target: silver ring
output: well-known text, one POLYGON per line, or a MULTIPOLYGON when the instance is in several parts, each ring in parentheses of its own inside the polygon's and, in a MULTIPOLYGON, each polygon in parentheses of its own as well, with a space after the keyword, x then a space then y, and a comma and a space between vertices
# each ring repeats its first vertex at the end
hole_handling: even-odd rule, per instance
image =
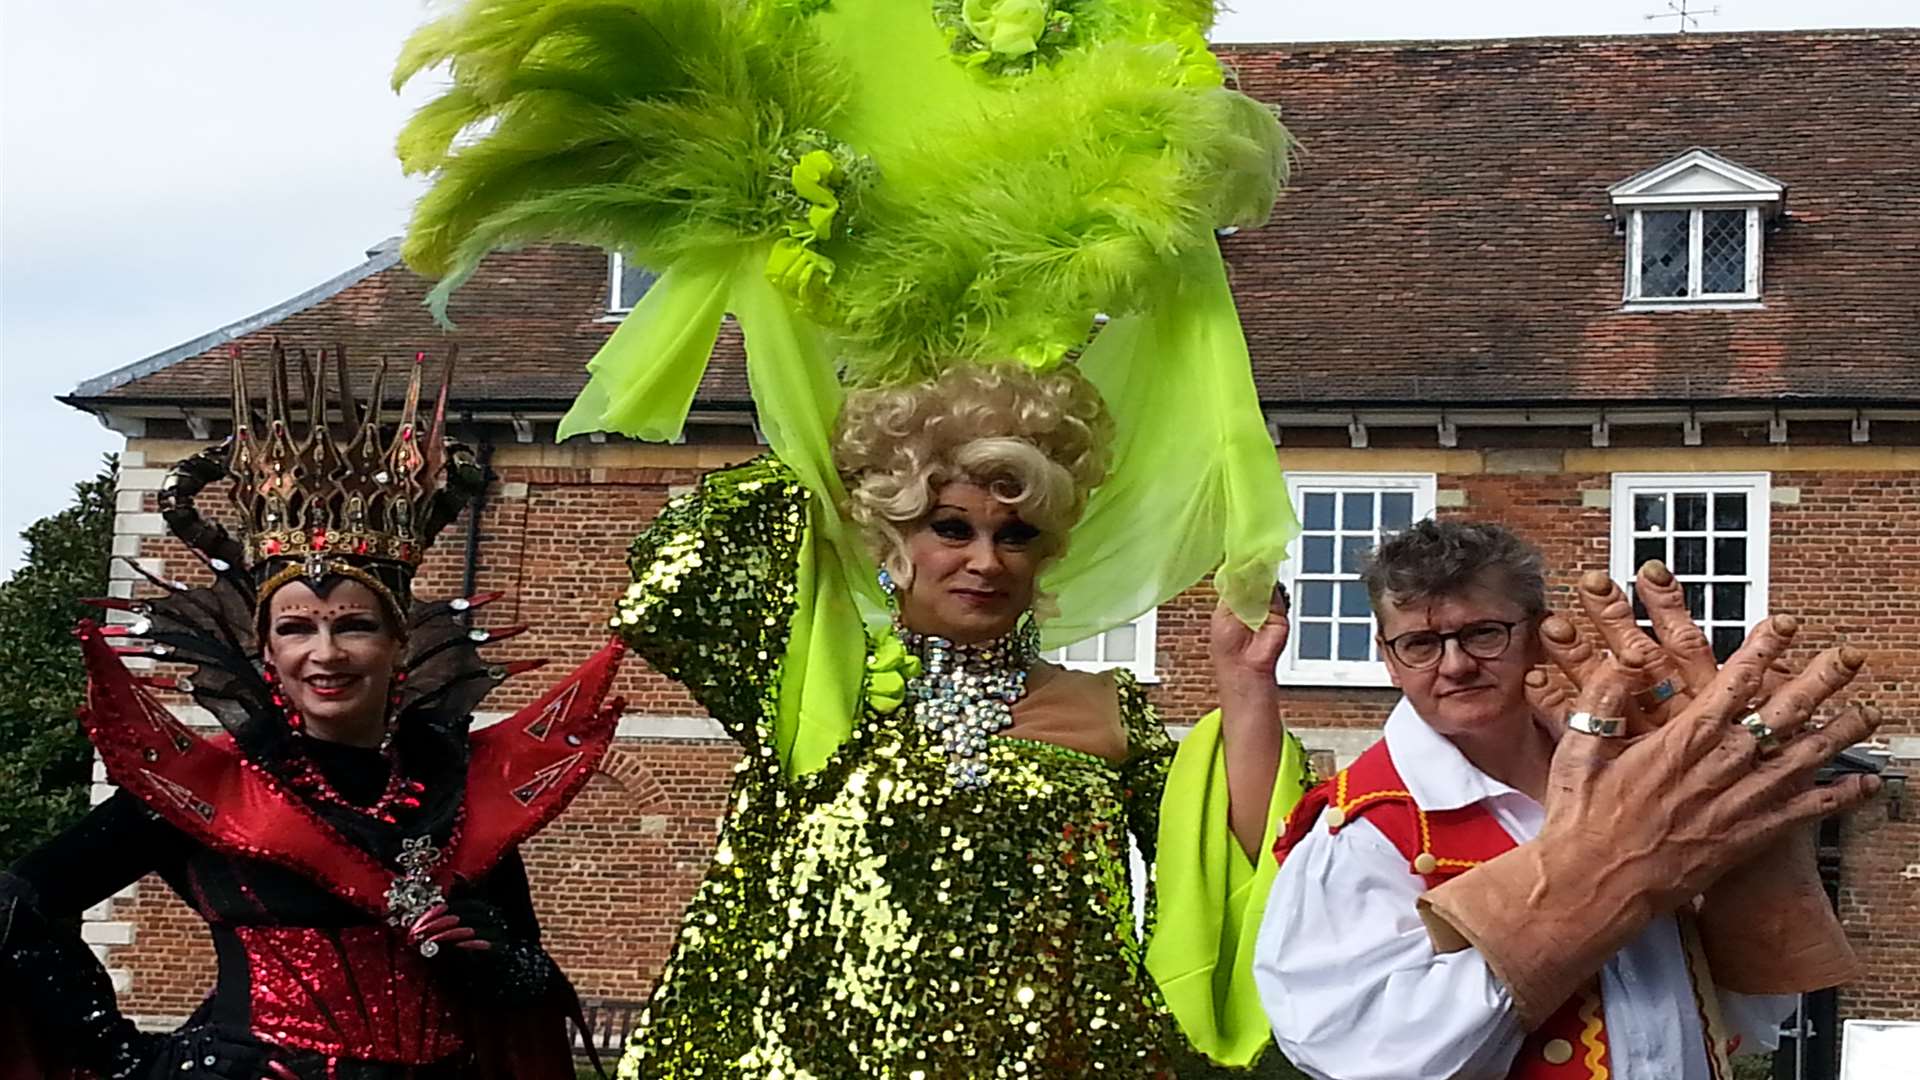
POLYGON ((1644 707, 1651 708, 1664 704, 1680 693, 1682 689, 1676 679, 1668 677, 1635 693, 1636 700, 1644 707))
POLYGON ((418 947, 418 952, 422 957, 431 959, 436 956, 440 950, 439 942, 432 940, 427 940, 420 943, 418 947))
POLYGON ((1779 734, 1763 720, 1756 710, 1739 719, 1738 724, 1755 738, 1757 752, 1763 755, 1777 748, 1781 741, 1779 734))
POLYGON ((1625 718, 1596 716, 1586 711, 1575 711, 1568 716, 1567 725, 1570 730, 1581 733, 1602 738, 1621 738, 1626 734, 1625 718))

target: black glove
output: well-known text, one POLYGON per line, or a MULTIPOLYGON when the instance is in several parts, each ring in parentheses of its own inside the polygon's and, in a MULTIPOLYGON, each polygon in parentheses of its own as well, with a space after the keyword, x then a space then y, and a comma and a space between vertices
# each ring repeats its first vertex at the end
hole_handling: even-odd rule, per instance
POLYGON ((30 883, 12 874, 0 873, 0 987, 30 1021, 38 1044, 111 1080, 128 1080, 141 1075, 161 1037, 141 1033, 119 1011, 111 982, 103 965, 72 928, 47 919, 37 906, 37 897, 30 883))
POLYGON ((298 1075, 276 1058, 274 1048, 250 1035, 214 1026, 201 1026, 182 1029, 160 1039, 153 1056, 139 1075, 142 1080, 299 1080, 298 1075))
POLYGON ((500 906, 472 895, 453 898, 428 910, 408 928, 408 942, 438 964, 452 971, 469 998, 499 1004, 523 1003, 541 999, 552 989, 558 970, 539 943, 513 927, 500 906))

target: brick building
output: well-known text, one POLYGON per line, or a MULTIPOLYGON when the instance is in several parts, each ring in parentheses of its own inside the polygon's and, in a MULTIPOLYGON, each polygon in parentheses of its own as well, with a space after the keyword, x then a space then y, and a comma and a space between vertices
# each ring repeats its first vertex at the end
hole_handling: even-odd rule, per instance
MULTIPOLYGON (((1879 751, 1897 767, 1920 758, 1920 228, 1920 31, 1843 32, 1225 48, 1247 91, 1278 105, 1304 148, 1295 182, 1270 228, 1224 239, 1268 417, 1306 532, 1284 573, 1298 601, 1294 646, 1282 666, 1287 719, 1312 747, 1344 762, 1373 739, 1392 701, 1351 561, 1386 530, 1425 514, 1491 517, 1516 527, 1548 551, 1556 604, 1589 568, 1626 578, 1643 558, 1667 559, 1723 650, 1770 611, 1807 617, 1803 656, 1842 638, 1872 648, 1875 659, 1852 693, 1892 713, 1879 751)), ((551 247, 492 257, 455 299, 451 336, 434 327, 390 240, 352 270, 283 305, 84 384, 66 399, 127 436, 115 552, 175 575, 191 564, 164 532, 152 500, 169 463, 222 434, 227 343, 343 344, 359 357, 460 344, 454 425, 498 475, 483 503, 444 534, 419 587, 425 596, 471 588, 508 590, 491 619, 533 625, 509 655, 583 659, 599 640, 608 603, 626 581, 623 548, 668 497, 707 469, 759 453, 735 335, 724 334, 684 443, 660 447, 595 436, 554 444, 554 425, 584 381, 583 366, 649 278, 588 248, 551 247)), ((633 661, 618 687, 634 706, 604 773, 527 854, 550 948, 587 997, 643 1000, 708 856, 734 750, 681 690, 633 661)), ((1920 1019, 1920 813, 1897 787, 1828 835, 1842 913, 1868 973, 1837 996, 1839 1017, 1920 1019)), ((211 975, 210 952, 188 913, 152 878, 92 912, 87 932, 115 971, 131 1011, 158 1021, 188 1013, 211 975)), ((1068 663, 1131 665, 1175 725, 1210 707, 1204 633, 1211 597, 1201 586, 1138 622, 1068 651, 1068 663)), ((498 711, 531 699, 538 676, 488 701, 498 711)), ((116 592, 133 591, 133 573, 117 569, 116 592)), ((1807 1047, 1830 1058, 1825 1029, 1807 1047)))

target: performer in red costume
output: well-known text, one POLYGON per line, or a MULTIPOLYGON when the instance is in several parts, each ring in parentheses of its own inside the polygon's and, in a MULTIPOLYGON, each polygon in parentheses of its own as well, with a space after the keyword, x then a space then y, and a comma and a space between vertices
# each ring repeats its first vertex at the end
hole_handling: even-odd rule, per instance
POLYGON ((237 351, 234 360, 234 436, 178 465, 159 501, 169 526, 214 573, 207 589, 151 577, 162 596, 94 603, 133 614, 127 625, 78 629, 91 680, 82 722, 120 790, 71 829, 0 876, 0 1060, 30 1076, 314 1080, 571 1079, 565 1019, 578 1001, 542 945, 518 846, 566 808, 612 741, 621 704, 602 705, 622 652, 613 642, 537 702, 497 725, 469 734, 470 713, 492 686, 539 663, 491 664, 477 650, 525 628, 491 631, 469 625, 491 595, 416 604, 409 586, 428 545, 486 479, 466 449, 444 441, 446 375, 428 423, 420 416, 422 363, 417 357, 395 427, 382 425, 384 364, 364 406, 354 399, 344 358, 334 354, 337 394, 328 393, 328 364, 297 355, 307 430, 297 437, 290 417, 289 358, 275 345, 266 423, 257 425, 237 351), (139 1033, 119 1012, 105 971, 70 926, 79 913, 151 871, 209 923, 219 972, 212 990, 184 1027, 167 1035, 139 1033), (193 732, 150 692, 156 687, 188 692, 227 729, 215 738, 193 732), (230 477, 238 537, 196 512, 195 494, 230 477), (120 660, 128 654, 191 667, 189 675, 135 676, 120 660), (345 442, 328 426, 328 405, 338 405, 345 442))

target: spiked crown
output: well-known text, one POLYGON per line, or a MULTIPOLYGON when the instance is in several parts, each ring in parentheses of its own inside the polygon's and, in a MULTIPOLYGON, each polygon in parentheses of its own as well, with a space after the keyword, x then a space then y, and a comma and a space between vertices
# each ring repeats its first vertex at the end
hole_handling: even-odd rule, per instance
POLYGON ((445 440, 446 408, 454 355, 442 366, 428 415, 421 415, 426 354, 416 354, 397 416, 386 418, 387 362, 379 361, 365 400, 355 398, 344 348, 310 357, 304 348, 291 352, 274 342, 264 416, 256 412, 237 346, 232 354, 233 437, 178 464, 160 496, 160 510, 177 536, 209 557, 216 572, 250 566, 261 601, 292 575, 319 581, 334 574, 379 581, 402 614, 413 573, 439 531, 485 480, 468 450, 445 440), (231 479, 230 498, 239 520, 239 539, 199 515, 193 501, 203 487, 222 478, 231 479), (297 406, 292 397, 290 370, 297 373, 302 393, 297 406))
POLYGON ((426 355, 417 354, 390 440, 382 438, 386 361, 380 361, 366 402, 354 400, 344 350, 336 347, 332 359, 337 384, 332 388, 348 439, 344 444, 335 439, 329 420, 328 364, 325 352, 310 362, 304 348, 293 355, 304 389, 304 431, 296 436, 288 383, 288 352, 274 343, 266 417, 257 424, 243 369, 236 356, 232 367, 234 432, 228 470, 232 481, 231 496, 243 526, 246 561, 255 565, 274 559, 302 558, 310 553, 391 561, 417 567, 431 540, 429 507, 438 491, 445 460, 445 410, 453 357, 442 370, 430 420, 423 429, 419 408, 426 355))

